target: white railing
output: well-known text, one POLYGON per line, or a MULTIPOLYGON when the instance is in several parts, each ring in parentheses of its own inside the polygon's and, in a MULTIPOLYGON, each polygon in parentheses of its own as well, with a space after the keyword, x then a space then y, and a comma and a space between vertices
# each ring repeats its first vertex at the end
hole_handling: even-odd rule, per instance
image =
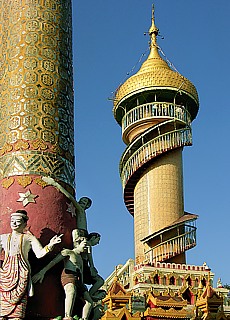
POLYGON ((127 112, 124 116, 122 120, 122 133, 124 132, 126 128, 134 123, 143 119, 152 118, 173 118, 182 121, 188 125, 192 124, 191 123, 191 117, 189 112, 182 106, 167 102, 156 102, 152 103, 149 103, 141 105, 138 106, 127 112))
POLYGON ((188 250, 192 248, 196 245, 196 230, 194 227, 192 230, 176 237, 161 243, 145 252, 146 256, 146 260, 149 260, 150 263, 162 262, 163 261, 171 258, 188 250))
POLYGON ((103 284, 103 289, 107 290, 111 285, 114 280, 115 277, 117 277, 119 282, 121 283, 124 288, 127 284, 132 283, 133 280, 132 280, 134 269, 134 261, 133 259, 129 259, 124 265, 120 265, 116 267, 116 269, 109 275, 105 281, 104 286, 103 284))
MULTIPOLYGON (((178 130, 172 131, 159 136, 149 141, 143 145, 137 150, 126 160, 125 158, 121 159, 120 168, 120 172, 122 184, 124 188, 129 177, 140 167, 145 163, 151 159, 159 154, 167 151, 174 148, 192 144, 192 134, 190 128, 185 128, 178 130)), ((125 154, 128 154, 127 149, 125 154)))

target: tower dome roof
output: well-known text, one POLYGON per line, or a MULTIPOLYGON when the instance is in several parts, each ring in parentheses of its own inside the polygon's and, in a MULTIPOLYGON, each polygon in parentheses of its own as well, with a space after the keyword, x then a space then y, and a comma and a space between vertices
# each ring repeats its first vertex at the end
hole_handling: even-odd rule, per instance
POLYGON ((191 98, 192 103, 195 109, 193 113, 193 119, 196 115, 198 110, 199 100, 197 91, 194 85, 186 78, 176 71, 172 70, 166 61, 160 56, 159 51, 159 47, 157 44, 156 38, 158 34, 159 29, 155 26, 154 17, 154 8, 152 11, 152 24, 149 30, 149 34, 151 39, 150 44, 150 52, 148 58, 144 62, 138 72, 126 80, 117 90, 115 94, 114 105, 114 112, 116 118, 116 110, 122 102, 132 96, 145 91, 161 89, 170 90, 177 92, 183 93, 191 98))

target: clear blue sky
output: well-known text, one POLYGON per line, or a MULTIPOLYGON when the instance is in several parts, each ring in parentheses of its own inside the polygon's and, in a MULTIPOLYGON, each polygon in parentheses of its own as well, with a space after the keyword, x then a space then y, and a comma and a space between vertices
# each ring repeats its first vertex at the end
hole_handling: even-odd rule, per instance
MULTIPOLYGON (((150 28, 152 0, 73 0, 73 11, 75 95, 76 137, 76 168, 77 198, 85 195, 92 198, 94 204, 88 211, 89 231, 101 232, 102 237, 100 245, 94 248, 95 264, 102 276, 107 277, 113 270, 115 266, 133 257, 133 219, 125 208, 118 170, 118 163, 125 146, 121 139, 121 130, 114 120, 112 112, 112 102, 108 99, 121 82, 126 78, 126 74, 135 66, 140 57, 148 48, 148 36, 142 35, 150 28)), ((154 0, 156 24, 164 38, 157 41, 168 58, 183 75, 193 82, 198 91, 200 99, 200 110, 193 124, 193 146, 184 148, 184 188, 185 210, 200 215, 197 224, 197 246, 187 253, 187 263, 202 265, 205 260, 216 275, 215 279, 221 277, 223 284, 230 283, 229 267, 230 263, 229 244, 230 201, 229 136, 230 103, 228 99, 230 66, 229 61, 230 43, 229 39, 230 21, 230 0, 213 1, 207 0, 154 0)))

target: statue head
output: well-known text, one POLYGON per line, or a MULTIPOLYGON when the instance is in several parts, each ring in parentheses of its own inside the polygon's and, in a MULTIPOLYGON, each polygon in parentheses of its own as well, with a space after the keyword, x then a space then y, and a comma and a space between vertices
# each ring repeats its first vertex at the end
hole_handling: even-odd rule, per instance
POLYGON ((100 234, 96 232, 91 232, 93 233, 89 233, 88 238, 87 236, 88 243, 91 247, 92 246, 99 244, 101 236, 100 234))
POLYGON ((84 250, 78 252, 82 252, 86 250, 88 246, 87 242, 87 238, 85 232, 85 230, 79 229, 75 229, 72 231, 73 247, 78 249, 78 247, 80 251, 82 249, 79 247, 83 247, 84 250))
POLYGON ((74 249, 75 249, 77 253, 81 253, 87 251, 88 248, 87 241, 86 237, 77 237, 79 238, 75 239, 74 243, 73 241, 74 249))
POLYGON ((82 197, 81 199, 80 197, 79 204, 83 209, 88 209, 92 204, 92 200, 90 198, 86 197, 82 197))
POLYGON ((15 231, 22 233, 23 231, 27 225, 27 220, 29 219, 26 211, 24 210, 17 210, 17 211, 12 213, 11 216, 11 220, 10 225, 12 230, 15 231))

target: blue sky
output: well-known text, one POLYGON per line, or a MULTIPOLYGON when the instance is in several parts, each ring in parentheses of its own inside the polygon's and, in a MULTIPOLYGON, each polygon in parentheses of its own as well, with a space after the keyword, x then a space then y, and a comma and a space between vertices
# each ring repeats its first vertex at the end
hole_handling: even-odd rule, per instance
MULTIPOLYGON (((151 12, 152 0, 73 0, 74 86, 75 90, 76 182, 77 198, 86 195, 93 199, 93 205, 88 211, 89 231, 101 232, 102 237, 100 245, 94 248, 95 264, 102 276, 106 277, 113 271, 115 266, 133 257, 133 219, 124 206, 122 191, 118 170, 119 159, 125 147, 121 139, 121 130, 114 120, 112 112, 112 92, 127 78, 127 74, 137 63, 142 54, 148 49, 148 36, 144 36, 144 32, 148 31, 151 23, 151 12)), ((165 39, 158 39, 158 43, 168 58, 175 66, 179 72, 192 81, 198 90, 200 101, 200 109, 197 117, 193 123, 193 146, 185 148, 183 153, 184 167, 184 188, 185 210, 200 215, 197 224, 197 246, 187 253, 187 263, 201 265, 206 261, 216 275, 215 279, 221 277, 223 284, 230 283, 229 267, 230 263, 229 244, 229 221, 230 207, 229 132, 230 104, 228 100, 229 86, 229 60, 230 0, 213 1, 207 0, 154 0, 156 24, 165 39)), ((140 64, 133 71, 137 72, 140 64)))

